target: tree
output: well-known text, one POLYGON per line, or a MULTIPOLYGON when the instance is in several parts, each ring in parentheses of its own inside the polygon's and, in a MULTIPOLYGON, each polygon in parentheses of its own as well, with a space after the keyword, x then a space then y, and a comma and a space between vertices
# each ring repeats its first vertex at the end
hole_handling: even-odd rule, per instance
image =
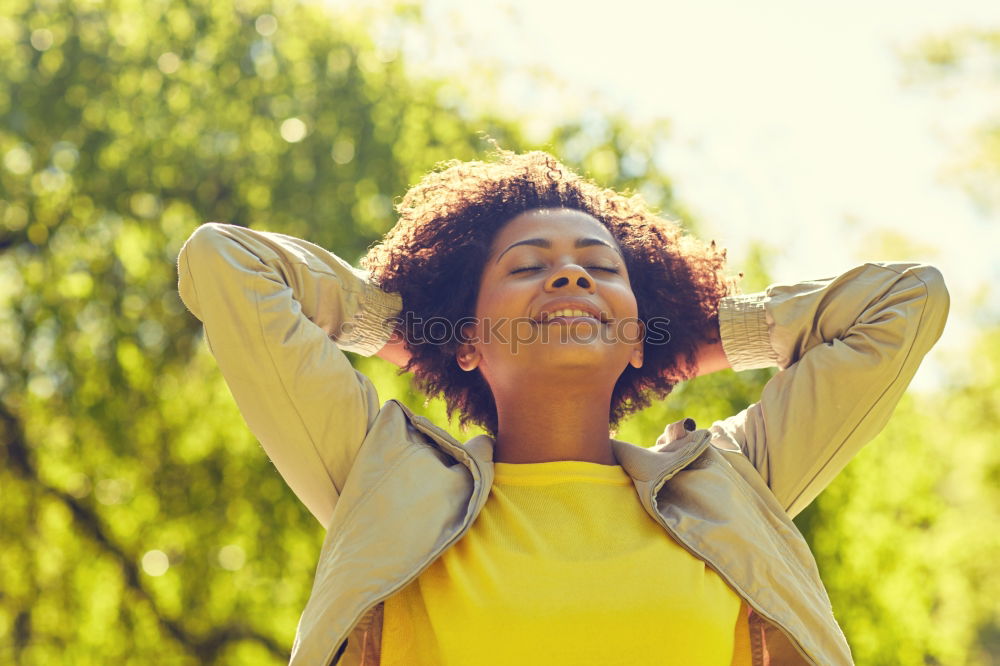
MULTIPOLYGON (((811 543, 836 611, 859 664, 993 664, 1000 656, 1000 579, 995 564, 1000 553, 1000 538, 995 527, 1000 521, 1000 459, 995 440, 1000 422, 1000 327, 987 316, 981 335, 967 357, 952 366, 949 382, 927 395, 906 395, 889 424, 797 521, 811 543)), ((997 88, 996 65, 1000 63, 1000 32, 970 31, 926 39, 905 55, 911 85, 954 84, 959 94, 968 83, 967 59, 987 57, 993 64, 987 85, 997 88)), ((998 206, 996 174, 1000 173, 1000 107, 997 118, 974 131, 951 173, 983 207, 998 206)))
MULTIPOLYGON (((323 531, 292 496, 249 433, 201 337, 201 324, 187 313, 176 293, 175 257, 183 242, 202 221, 219 220, 303 236, 353 261, 393 223, 392 200, 440 160, 476 158, 486 147, 478 135, 484 131, 510 149, 529 149, 514 120, 466 114, 452 83, 410 77, 399 49, 374 43, 367 30, 368 15, 281 0, 100 1, 0 0, 0 369, 0 440, 3 452, 0 563, 0 661, 7 663, 284 663, 309 589, 323 531)), ((573 123, 557 128, 545 146, 608 185, 660 192, 659 206, 674 210, 669 179, 652 168, 650 150, 665 137, 665 127, 632 128, 616 117, 597 135, 573 123)), ((420 403, 407 382, 378 361, 352 359, 375 379, 382 394, 420 403)), ((409 26, 419 21, 419 11, 404 5, 378 19, 409 26)), ((441 420, 441 405, 433 402, 424 409, 441 420)))

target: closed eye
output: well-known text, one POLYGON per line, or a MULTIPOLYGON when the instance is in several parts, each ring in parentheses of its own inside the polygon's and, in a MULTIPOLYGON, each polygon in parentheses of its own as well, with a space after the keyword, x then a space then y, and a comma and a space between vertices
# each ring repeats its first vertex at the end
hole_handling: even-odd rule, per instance
MULTIPOLYGON (((584 269, 595 271, 602 271, 615 274, 621 273, 619 269, 614 267, 598 266, 585 266, 584 269)), ((538 270, 540 270, 544 267, 538 266, 528 266, 511 270, 509 274, 514 274, 538 270)))

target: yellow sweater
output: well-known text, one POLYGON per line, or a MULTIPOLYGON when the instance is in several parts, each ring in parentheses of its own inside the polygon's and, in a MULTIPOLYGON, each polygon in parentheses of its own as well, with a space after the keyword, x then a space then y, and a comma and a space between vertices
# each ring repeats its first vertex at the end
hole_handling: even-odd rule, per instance
POLYGON ((385 601, 381 662, 387 666, 596 665, 627 664, 631 666, 672 664, 725 666, 750 664, 746 607, 720 577, 675 542, 641 507, 629 477, 621 467, 575 461, 526 464, 495 463, 495 481, 485 506, 468 533, 403 590, 385 601))

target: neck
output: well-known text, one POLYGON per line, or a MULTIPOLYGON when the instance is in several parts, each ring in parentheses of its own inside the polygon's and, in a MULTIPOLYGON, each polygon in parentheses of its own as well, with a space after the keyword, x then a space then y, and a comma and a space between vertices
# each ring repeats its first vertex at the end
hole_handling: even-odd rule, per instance
POLYGON ((613 454, 609 432, 610 394, 594 394, 587 382, 579 382, 577 391, 570 389, 554 391, 551 384, 540 382, 525 382, 516 390, 497 395, 498 428, 494 461, 506 463, 531 463, 573 460, 612 465, 618 464, 613 454), (547 386, 544 390, 523 389, 524 385, 547 386))

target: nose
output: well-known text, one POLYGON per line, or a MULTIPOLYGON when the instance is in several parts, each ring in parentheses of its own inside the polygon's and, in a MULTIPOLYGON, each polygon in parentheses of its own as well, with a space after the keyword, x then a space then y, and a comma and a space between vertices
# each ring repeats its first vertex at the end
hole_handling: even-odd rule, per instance
POLYGON ((546 282, 545 289, 550 292, 566 287, 569 285, 575 285, 589 293, 595 293, 595 282, 586 270, 579 265, 571 264, 567 264, 551 275, 546 282))

